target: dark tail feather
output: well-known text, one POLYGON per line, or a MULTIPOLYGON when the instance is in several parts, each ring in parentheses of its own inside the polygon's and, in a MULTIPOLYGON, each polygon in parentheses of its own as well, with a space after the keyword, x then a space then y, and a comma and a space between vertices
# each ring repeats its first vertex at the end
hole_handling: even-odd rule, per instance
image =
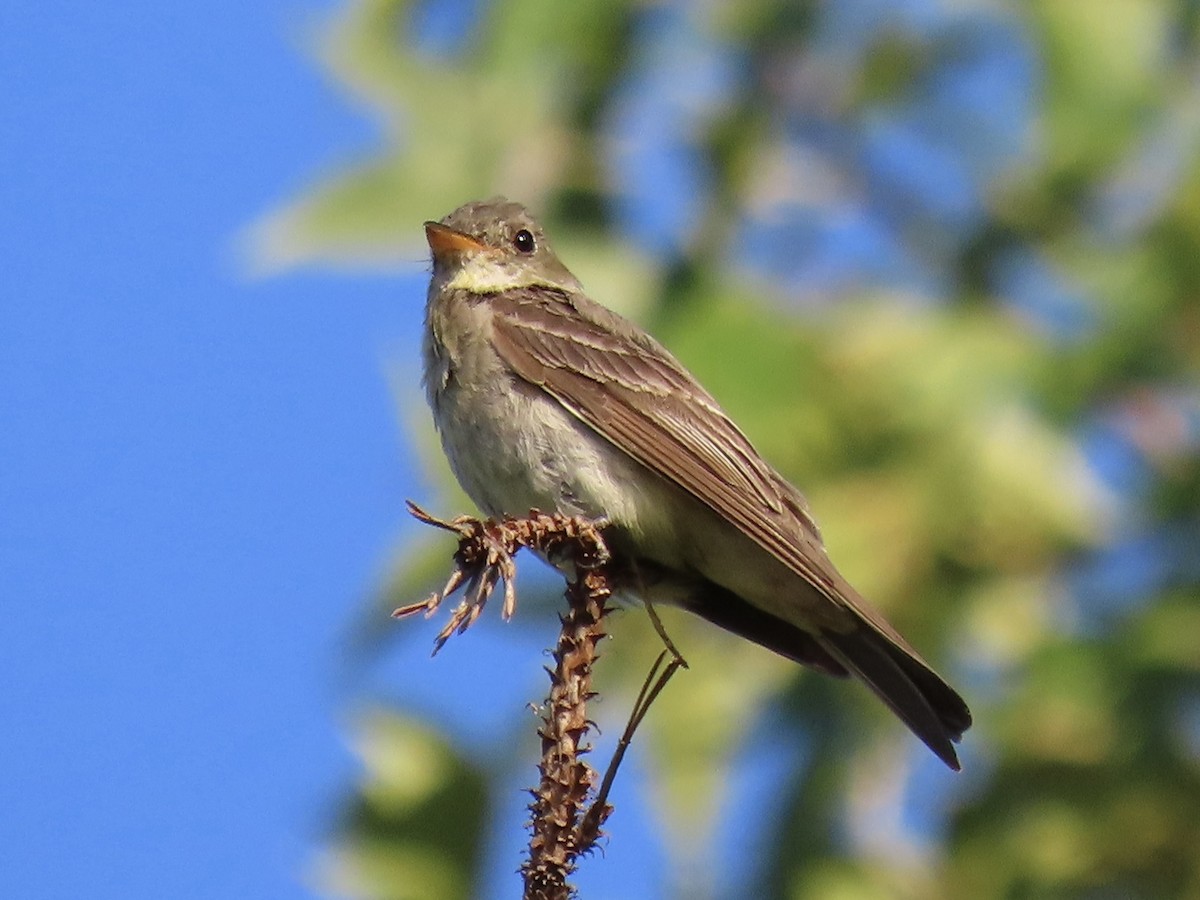
POLYGON ((817 636, 761 610, 720 586, 710 583, 687 599, 687 608, 711 622, 790 659, 832 675, 845 676, 853 672, 946 764, 956 771, 961 768, 951 742, 958 741, 971 723, 971 715, 963 699, 914 653, 896 643, 864 619, 854 632, 846 634, 829 632, 817 636))
POLYGON ((849 671, 824 648, 813 635, 748 603, 735 594, 713 583, 708 583, 687 600, 686 608, 717 626, 756 643, 784 657, 837 677, 848 677, 849 671))
POLYGON ((822 633, 817 640, 834 659, 863 680, 880 699, 948 766, 957 771, 961 768, 952 742, 957 742, 971 723, 971 715, 963 699, 920 659, 865 624, 849 634, 822 633))

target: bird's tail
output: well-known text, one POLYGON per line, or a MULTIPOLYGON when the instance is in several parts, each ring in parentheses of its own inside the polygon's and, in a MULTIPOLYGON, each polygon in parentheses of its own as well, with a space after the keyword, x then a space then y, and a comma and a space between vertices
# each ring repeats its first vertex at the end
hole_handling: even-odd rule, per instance
POLYGON ((961 768, 953 745, 971 725, 971 716, 965 701, 884 621, 856 595, 851 607, 858 615, 855 627, 849 632, 824 631, 814 634, 762 610, 720 586, 708 582, 706 589, 690 597, 685 606, 713 623, 788 658, 835 676, 857 675, 944 763, 956 771, 961 768))
POLYGON ((960 695, 910 649, 899 645, 867 623, 848 633, 823 633, 816 637, 818 644, 845 669, 858 677, 948 766, 957 771, 960 765, 953 745, 971 725, 971 713, 960 695))

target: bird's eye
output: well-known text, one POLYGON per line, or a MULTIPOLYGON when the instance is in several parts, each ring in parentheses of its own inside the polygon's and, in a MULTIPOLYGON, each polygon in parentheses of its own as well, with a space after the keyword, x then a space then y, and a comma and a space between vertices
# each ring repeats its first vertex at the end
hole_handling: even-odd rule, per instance
POLYGON ((520 252, 526 254, 531 254, 535 248, 535 241, 534 237, 530 231, 526 229, 521 229, 513 236, 513 246, 520 252))

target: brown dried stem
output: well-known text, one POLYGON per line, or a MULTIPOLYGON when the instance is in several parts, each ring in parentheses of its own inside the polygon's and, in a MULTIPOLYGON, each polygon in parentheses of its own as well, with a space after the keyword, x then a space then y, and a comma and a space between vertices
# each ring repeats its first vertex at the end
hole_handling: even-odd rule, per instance
POLYGON ((579 854, 591 849, 600 832, 598 827, 612 810, 604 801, 595 816, 598 825, 584 836, 580 827, 593 810, 586 808, 598 773, 580 758, 591 748, 584 743, 589 726, 585 705, 592 696, 591 682, 597 644, 604 634, 603 619, 611 589, 605 566, 588 567, 577 564, 577 576, 567 589, 568 612, 560 618, 562 626, 554 655, 555 667, 550 673, 551 687, 539 734, 542 738, 541 779, 530 806, 532 831, 528 859, 522 867, 525 883, 524 900, 566 900, 572 893, 568 880, 579 854))
POLYGON ((591 800, 597 773, 580 758, 591 748, 584 742, 590 723, 586 713, 587 701, 594 697, 591 687, 592 672, 613 586, 612 561, 600 532, 605 523, 531 511, 528 517, 481 520, 463 516, 449 521, 437 519, 410 502, 409 511, 422 522, 459 534, 454 570, 443 589, 423 602, 398 609, 392 614, 399 618, 423 611, 431 616, 446 597, 465 585, 464 597, 435 641, 435 654, 453 634, 464 632, 477 618, 500 580, 505 582, 504 618, 512 616, 515 606, 513 555, 524 546, 557 563, 569 562, 574 573, 567 588, 568 612, 560 617, 562 627, 554 654, 550 691, 539 733, 543 743, 539 785, 532 793, 529 856, 522 867, 526 900, 566 900, 574 893, 567 880, 578 856, 593 847, 612 808, 607 803, 608 788, 634 731, 652 701, 682 661, 677 655, 651 686, 661 664, 661 656, 645 685, 598 794, 591 800))

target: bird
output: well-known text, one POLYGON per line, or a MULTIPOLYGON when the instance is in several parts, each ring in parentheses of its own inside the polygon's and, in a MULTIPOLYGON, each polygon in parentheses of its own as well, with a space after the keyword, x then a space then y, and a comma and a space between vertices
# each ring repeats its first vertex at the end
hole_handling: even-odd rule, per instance
POLYGON ((961 766, 954 746, 973 722, 966 702, 838 571, 825 550, 820 531, 801 492, 771 466, 710 394, 664 346, 635 324, 592 299, 557 256, 539 222, 519 203, 499 197, 466 203, 440 220, 423 223, 432 258, 422 344, 423 385, 445 455, 464 492, 489 516, 517 515, 533 509, 603 521, 606 544, 630 575, 621 590, 655 604, 673 604, 793 661, 831 675, 857 677, 944 763, 956 772, 961 766))

